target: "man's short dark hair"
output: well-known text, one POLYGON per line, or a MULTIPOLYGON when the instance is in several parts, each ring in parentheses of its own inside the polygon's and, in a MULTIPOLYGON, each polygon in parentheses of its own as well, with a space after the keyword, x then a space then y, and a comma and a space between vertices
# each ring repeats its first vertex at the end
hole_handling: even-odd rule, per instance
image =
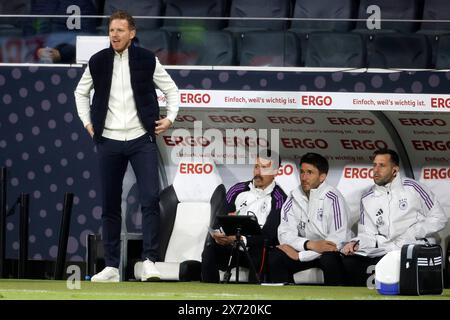
POLYGON ((320 174, 328 174, 329 166, 329 164, 326 158, 319 154, 315 153, 306 153, 301 157, 300 162, 300 166, 304 163, 310 164, 317 168, 320 174))
POLYGON ((109 17, 109 21, 108 26, 110 26, 111 22, 114 20, 127 20, 129 27, 130 30, 136 30, 136 26, 134 18, 127 12, 123 10, 117 10, 109 17))
POLYGON ((399 166, 399 157, 396 151, 395 151, 391 149, 383 148, 384 149, 379 149, 374 152, 373 155, 374 157, 378 155, 384 155, 389 154, 392 162, 393 163, 397 166, 399 166))
POLYGON ((257 157, 260 158, 264 159, 269 160, 272 162, 272 167, 275 168, 279 168, 281 165, 281 159, 279 154, 275 151, 271 149, 259 149, 258 152, 257 157))

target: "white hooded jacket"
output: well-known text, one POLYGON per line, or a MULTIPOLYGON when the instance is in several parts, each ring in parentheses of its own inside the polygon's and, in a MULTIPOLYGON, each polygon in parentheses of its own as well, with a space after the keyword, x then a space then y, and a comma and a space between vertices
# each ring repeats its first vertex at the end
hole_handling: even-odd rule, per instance
POLYGON ((309 261, 321 255, 312 251, 305 251, 304 245, 307 240, 329 240, 336 244, 338 249, 350 239, 350 230, 348 227, 348 221, 349 209, 341 193, 335 188, 323 182, 317 189, 311 189, 309 199, 303 191, 300 186, 292 191, 290 196, 283 206, 282 211, 281 223, 278 229, 278 237, 280 244, 287 244, 291 246, 299 252, 300 261, 309 261))
POLYGON ((432 192, 425 186, 412 179, 406 178, 402 178, 398 174, 392 182, 384 186, 375 185, 362 195, 360 209, 360 220, 358 226, 358 234, 357 239, 360 240, 359 247, 360 250, 375 248, 383 249, 387 252, 394 250, 399 250, 405 244, 410 244, 419 243, 421 239, 432 237, 433 233, 437 232, 443 229, 447 222, 447 217, 441 206, 432 192))

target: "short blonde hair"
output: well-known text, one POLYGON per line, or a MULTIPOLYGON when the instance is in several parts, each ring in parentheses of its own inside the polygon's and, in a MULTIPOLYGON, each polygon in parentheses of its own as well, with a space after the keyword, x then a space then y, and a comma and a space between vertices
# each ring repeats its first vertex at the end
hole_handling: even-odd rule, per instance
POLYGON ((113 20, 127 20, 129 27, 130 30, 136 30, 136 26, 134 18, 127 12, 123 10, 117 10, 119 11, 115 11, 109 18, 109 22, 108 26, 110 25, 113 20))

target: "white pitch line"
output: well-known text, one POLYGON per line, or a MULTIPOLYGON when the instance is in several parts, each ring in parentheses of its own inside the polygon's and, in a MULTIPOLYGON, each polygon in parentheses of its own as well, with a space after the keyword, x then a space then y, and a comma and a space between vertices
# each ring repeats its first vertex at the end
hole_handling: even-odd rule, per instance
MULTIPOLYGON (((63 291, 42 290, 24 289, 0 289, 0 294, 3 293, 44 293, 53 294, 70 293, 75 295, 88 296, 128 296, 131 294, 128 292, 107 292, 103 293, 99 292, 93 292, 83 291, 82 289, 78 289, 63 291)), ((240 298, 262 298, 262 295, 240 294, 219 293, 211 294, 207 293, 203 294, 199 293, 187 292, 180 294, 169 292, 164 292, 160 293, 133 293, 132 296, 153 297, 166 297, 178 295, 179 296, 184 296, 200 298, 208 297, 212 296, 217 297, 240 298)))

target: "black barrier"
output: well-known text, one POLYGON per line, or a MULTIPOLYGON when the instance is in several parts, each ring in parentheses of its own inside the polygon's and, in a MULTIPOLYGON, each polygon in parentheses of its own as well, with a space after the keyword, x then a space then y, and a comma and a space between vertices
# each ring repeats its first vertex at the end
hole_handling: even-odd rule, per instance
POLYGON ((65 193, 64 200, 62 218, 60 228, 59 238, 58 251, 55 272, 54 276, 55 280, 62 280, 63 278, 64 268, 67 250, 67 246, 70 227, 71 213, 73 204, 73 200, 74 194, 72 193, 65 193))
POLYGON ((7 172, 6 167, 1 167, 0 172, 0 278, 4 277, 5 256, 6 250, 6 205, 7 197, 6 199, 7 191, 6 193, 7 187, 7 172))
POLYGON ((19 258, 18 279, 27 278, 28 251, 28 241, 29 207, 29 203, 30 195, 25 193, 21 193, 19 205, 20 205, 20 223, 19 227, 20 239, 19 258))

